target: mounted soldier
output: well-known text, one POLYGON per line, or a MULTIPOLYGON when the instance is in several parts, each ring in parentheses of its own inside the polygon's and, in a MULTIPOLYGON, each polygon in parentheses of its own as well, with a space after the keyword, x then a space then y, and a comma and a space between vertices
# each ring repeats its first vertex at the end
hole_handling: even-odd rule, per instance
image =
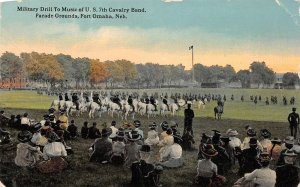
POLYGON ((99 94, 97 93, 95 94, 94 94, 92 98, 94 100, 92 101, 98 104, 101 105, 101 100, 100 102, 99 94))
POLYGON ((167 106, 168 111, 170 111, 168 103, 167 97, 166 95, 163 99, 163 103, 167 106))
POLYGON ((133 100, 132 95, 129 95, 127 100, 128 104, 132 107, 132 110, 135 111, 135 108, 133 104, 133 100))
POLYGON ((120 102, 121 101, 118 95, 115 95, 115 97, 113 97, 113 102, 119 105, 120 109, 121 110, 122 110, 122 106, 120 102))
POLYGON ((65 101, 69 101, 68 93, 65 93, 65 101))
POLYGON ((59 101, 63 100, 63 97, 61 93, 59 93, 59 101))
POLYGON ((155 111, 157 111, 157 105, 155 104, 155 100, 154 96, 151 96, 150 99, 150 103, 155 107, 155 111))
POLYGON ((73 105, 74 103, 76 106, 76 110, 79 110, 79 99, 77 93, 73 93, 72 98, 73 105))

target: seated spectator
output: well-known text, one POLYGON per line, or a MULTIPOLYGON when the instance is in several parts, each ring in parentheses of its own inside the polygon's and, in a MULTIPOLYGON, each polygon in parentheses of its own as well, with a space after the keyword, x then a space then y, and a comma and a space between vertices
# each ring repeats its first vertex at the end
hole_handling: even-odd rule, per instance
MULTIPOLYGON (((249 143, 250 139, 256 137, 256 131, 250 127, 248 127, 247 130, 247 137, 245 137, 241 145, 241 150, 248 149, 250 147, 249 143)), ((259 141, 257 139, 257 146, 261 152, 263 149, 263 148, 259 141)))
POLYGON ((42 128, 40 123, 36 124, 33 128, 33 135, 31 139, 31 143, 33 143, 35 145, 42 146, 42 147, 46 145, 48 143, 48 139, 44 136, 41 135, 41 128, 42 128))
POLYGON ((146 141, 145 139, 145 144, 149 145, 150 146, 157 145, 159 143, 159 139, 158 132, 156 130, 157 126, 155 122, 153 122, 153 123, 149 125, 150 130, 148 131, 148 135, 146 141))
POLYGON ((168 123, 167 121, 163 121, 160 125, 162 129, 162 131, 160 135, 160 140, 163 140, 165 136, 167 136, 166 132, 168 128, 169 128, 168 123))
POLYGON ((132 123, 134 123, 135 129, 138 133, 139 134, 141 135, 141 140, 145 139, 144 138, 143 130, 140 129, 141 124, 140 120, 136 120, 132 123))
POLYGON ((92 151, 93 151, 90 158, 90 162, 94 162, 107 163, 110 159, 112 151, 112 143, 108 140, 109 136, 111 133, 111 129, 109 128, 105 128, 103 129, 102 130, 102 138, 97 138, 91 147, 92 151))
POLYGON ((0 125, 7 126, 8 124, 9 118, 5 116, 4 112, 2 109, 0 112, 0 125))
POLYGON ((197 166, 197 174, 195 178, 195 184, 198 186, 204 187, 213 186, 217 187, 218 186, 223 186, 226 181, 226 178, 222 176, 218 175, 218 170, 217 165, 212 162, 211 158, 217 155, 218 153, 214 148, 212 144, 204 144, 201 149, 202 156, 204 159, 199 160, 197 166))
POLYGON ((20 142, 17 146, 17 151, 15 159, 15 164, 22 167, 34 167, 40 159, 42 155, 42 154, 39 147, 35 147, 30 141, 32 137, 32 136, 31 132, 27 131, 21 131, 18 135, 18 139, 21 143, 20 142))
POLYGON ((82 128, 81 129, 81 137, 85 139, 87 139, 89 136, 89 132, 88 123, 89 122, 85 121, 82 128))
POLYGON ((155 166, 149 163, 148 162, 148 161, 150 157, 150 146, 148 145, 142 145, 141 150, 140 148, 139 154, 140 160, 138 161, 133 162, 131 166, 132 175, 131 180, 131 185, 134 186, 157 186, 162 186, 160 183, 160 175, 164 169, 160 166, 155 166))
POLYGON ((125 155, 125 150, 124 135, 125 135, 123 131, 121 131, 117 133, 116 141, 114 143, 113 141, 112 150, 111 163, 115 165, 119 165, 124 163, 125 155))
POLYGON ((113 140, 111 141, 116 141, 116 138, 118 130, 115 126, 116 126, 116 121, 112 121, 111 124, 110 129, 111 127, 112 133, 109 138, 113 140))
POLYGON ((262 167, 261 169, 256 169, 252 172, 250 173, 246 173, 244 177, 240 179, 235 183, 234 187, 254 186, 257 187, 274 187, 276 182, 276 175, 275 171, 270 169, 269 167, 270 159, 271 159, 266 147, 266 149, 260 155, 259 157, 259 161, 262 167))
POLYGON ((60 121, 60 125, 59 123, 61 129, 63 130, 67 130, 69 123, 68 118, 66 114, 66 111, 65 110, 61 110, 60 113, 60 115, 58 119, 60 121))
POLYGON ((95 122, 91 125, 93 126, 89 128, 88 133, 89 135, 87 136, 91 139, 94 139, 102 137, 101 136, 100 130, 96 127, 97 125, 97 123, 95 122))
POLYGON ((73 139, 77 138, 79 134, 77 129, 77 125, 76 127, 74 120, 71 120, 71 124, 68 126, 67 131, 69 132, 69 136, 72 140, 73 139))
POLYGON ((19 113, 16 117, 16 121, 15 124, 16 122, 15 126, 17 129, 21 129, 21 116, 19 113))
POLYGON ((173 145, 174 141, 174 137, 172 136, 172 132, 171 128, 168 128, 166 132, 166 136, 163 138, 164 139, 160 141, 158 145, 162 147, 159 151, 160 157, 161 160, 162 156, 163 154, 164 156, 164 152, 172 145, 173 145))
POLYGON ((255 138, 251 138, 249 142, 249 144, 250 148, 246 149, 245 148, 242 152, 241 158, 242 160, 241 162, 242 164, 239 170, 239 174, 242 175, 243 175, 246 173, 250 173, 254 171, 255 169, 259 169, 261 166, 258 161, 258 156, 260 152, 260 151, 257 145, 257 139, 255 138))
POLYGON ((59 136, 54 133, 51 133, 50 137, 48 139, 48 144, 44 146, 43 151, 43 157, 44 161, 43 161, 38 164, 38 168, 40 172, 45 173, 58 173, 63 171, 68 165, 67 161, 65 159, 67 156, 67 152, 64 145, 63 145, 59 136))
POLYGON ((30 126, 30 121, 28 117, 28 113, 24 113, 23 117, 21 119, 21 128, 26 129, 28 130, 30 126))
POLYGON ((129 143, 125 145, 125 161, 124 166, 128 168, 130 168, 133 162, 135 162, 139 160, 139 151, 141 147, 142 146, 138 144, 137 141, 141 139, 141 135, 136 131, 134 130, 127 135, 127 139, 129 142, 129 143))
POLYGON ((179 133, 175 134, 173 134, 174 140, 174 144, 168 147, 166 151, 161 155, 163 157, 161 158, 162 162, 161 165, 168 168, 175 168, 180 167, 183 165, 182 152, 182 148, 180 145, 180 144, 182 141, 181 137, 179 133))
POLYGON ((260 144, 261 144, 263 148, 267 148, 267 149, 269 152, 272 147, 272 143, 270 139, 271 137, 271 132, 266 129, 262 129, 261 132, 261 137, 264 137, 262 138, 264 139, 260 140, 260 144))
POLYGON ((297 167, 293 165, 297 156, 292 150, 286 150, 283 154, 285 164, 277 167, 276 170, 276 187, 297 187, 297 186, 299 182, 298 172, 298 168, 297 167))
POLYGON ((53 131, 53 130, 50 125, 50 122, 48 121, 47 120, 43 127, 41 127, 40 132, 42 136, 46 136, 47 137, 49 133, 53 131))
POLYGON ((292 150, 296 155, 297 153, 293 150, 294 144, 294 137, 292 136, 287 136, 284 141, 284 143, 285 144, 281 145, 282 150, 278 159, 277 166, 281 166, 285 165, 284 157, 284 153, 288 150, 292 150))
POLYGON ((7 144, 11 142, 10 133, 10 132, 5 130, 1 128, 0 129, 0 144, 7 144))
POLYGON ((16 122, 17 120, 15 115, 11 115, 11 117, 8 122, 8 126, 14 128, 16 128, 16 122))
POLYGON ((40 122, 43 127, 46 122, 47 121, 49 121, 49 116, 50 115, 46 114, 43 116, 43 120, 40 121, 40 122))
POLYGON ((271 159, 270 164, 270 168, 273 169, 276 167, 277 163, 281 153, 281 141, 280 139, 275 137, 271 140, 272 144, 272 146, 270 150, 270 155, 271 159))

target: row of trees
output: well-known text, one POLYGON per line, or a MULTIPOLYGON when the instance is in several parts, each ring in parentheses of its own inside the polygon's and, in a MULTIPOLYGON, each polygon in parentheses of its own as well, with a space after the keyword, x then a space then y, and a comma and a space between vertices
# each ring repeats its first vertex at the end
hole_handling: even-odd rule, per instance
MULTIPOLYGON (((182 64, 178 65, 161 65, 153 63, 139 64, 135 64, 131 61, 125 60, 106 61, 102 62, 98 59, 82 58, 74 58, 70 55, 60 54, 57 55, 33 52, 29 53, 21 53, 19 57, 13 53, 5 52, 0 58, 0 72, 1 78, 7 78, 24 77, 30 81, 35 81, 44 82, 53 86, 57 85, 68 86, 74 82, 76 87, 83 86, 83 87, 90 86, 92 87, 99 83, 105 82, 107 86, 114 86, 117 82, 125 86, 144 86, 148 87, 152 86, 159 87, 162 85, 170 85, 179 84, 183 81, 188 81, 192 79, 191 70, 186 70, 182 64)), ((265 84, 270 84, 274 83, 275 77, 275 72, 268 67, 265 62, 253 62, 248 69, 236 72, 231 65, 221 66, 216 65, 210 66, 205 66, 201 64, 194 64, 195 81, 200 82, 213 83, 221 80, 228 82, 240 81, 243 87, 249 87, 250 83, 265 84)), ((286 73, 283 77, 283 83, 287 85, 294 85, 300 81, 296 73, 286 73)))

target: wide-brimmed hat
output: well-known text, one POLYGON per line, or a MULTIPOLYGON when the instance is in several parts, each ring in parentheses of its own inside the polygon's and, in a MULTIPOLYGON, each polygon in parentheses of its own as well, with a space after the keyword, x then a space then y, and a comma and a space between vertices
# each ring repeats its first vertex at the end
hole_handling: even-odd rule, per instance
POLYGON ((294 107, 293 106, 292 111, 296 111, 296 108, 294 107))
POLYGON ((250 138, 249 143, 249 145, 257 145, 257 139, 255 138, 250 138))
POLYGON ((237 136, 238 134, 238 132, 236 130, 232 129, 228 129, 226 133, 228 136, 237 136))
POLYGON ((48 137, 46 138, 48 138, 48 142, 51 142, 49 143, 59 141, 62 139, 58 136, 59 135, 54 132, 50 132, 52 133, 49 133, 48 137))
POLYGON ((33 132, 35 132, 39 131, 42 127, 41 123, 36 123, 33 127, 33 132))
POLYGON ((286 150, 283 154, 283 156, 295 157, 298 155, 292 150, 286 150))
POLYGON ((221 136, 221 132, 217 130, 211 130, 214 132, 214 136, 221 136))
POLYGON ((201 153, 206 156, 212 157, 217 155, 219 153, 213 148, 215 147, 211 144, 204 144, 201 148, 201 153))
POLYGON ((283 154, 284 158, 284 162, 287 164, 294 164, 294 163, 297 158, 297 154, 292 150, 286 150, 283 154))
POLYGON ((174 138, 174 142, 180 143, 183 142, 182 138, 179 132, 177 132, 172 135, 174 138))
POLYGON ((48 111, 50 113, 54 113, 55 112, 55 108, 49 108, 48 111))
POLYGON ((265 147, 262 152, 263 153, 260 153, 259 157, 259 161, 262 162, 270 162, 271 158, 269 153, 265 147))
POLYGON ((141 135, 137 132, 139 131, 133 130, 132 131, 128 133, 127 139, 130 141, 137 141, 141 139, 141 135))
POLYGON ((60 112, 60 114, 63 114, 67 111, 65 109, 61 109, 60 112))
POLYGON ((167 121, 163 121, 160 125, 161 127, 164 131, 168 129, 166 128, 169 128, 168 123, 167 121))
POLYGON ((44 120, 49 119, 49 115, 48 114, 44 114, 46 115, 43 115, 43 118, 46 119, 44 120))
POLYGON ((137 128, 141 126, 141 122, 138 120, 134 120, 134 122, 133 122, 135 127, 137 128))
POLYGON ((156 129, 157 128, 157 124, 154 122, 152 123, 150 123, 149 126, 150 129, 156 129))
POLYGON ((118 131, 116 135, 118 135, 115 137, 120 138, 124 138, 125 134, 125 132, 123 131, 118 131))
POLYGON ((281 144, 282 143, 281 139, 280 139, 276 137, 275 137, 271 140, 272 144, 281 144))
POLYGON ((229 143, 227 142, 231 141, 229 137, 227 136, 221 136, 220 139, 225 143, 229 143))
POLYGON ((17 135, 19 136, 17 136, 19 141, 23 143, 30 141, 32 137, 32 133, 26 130, 27 131, 22 131, 17 135))
POLYGON ((247 130, 247 134, 249 137, 253 137, 256 136, 256 131, 254 129, 250 128, 247 130))
POLYGON ((150 153, 151 149, 149 145, 145 144, 144 143, 139 151, 145 153, 150 153))
POLYGON ((284 140, 285 143, 288 144, 294 144, 294 137, 292 136, 287 136, 284 140))
POLYGON ((176 121, 172 121, 170 122, 171 126, 169 126, 173 129, 174 127, 176 129, 178 127, 178 123, 174 122, 176 121))
POLYGON ((110 128, 103 128, 101 132, 102 137, 106 137, 112 134, 112 129, 110 128))
POLYGON ((173 131, 171 128, 169 128, 166 130, 166 134, 171 135, 172 135, 173 131))
POLYGON ((270 138, 271 136, 271 132, 269 130, 265 129, 261 129, 260 133, 262 137, 263 136, 265 138, 270 138))

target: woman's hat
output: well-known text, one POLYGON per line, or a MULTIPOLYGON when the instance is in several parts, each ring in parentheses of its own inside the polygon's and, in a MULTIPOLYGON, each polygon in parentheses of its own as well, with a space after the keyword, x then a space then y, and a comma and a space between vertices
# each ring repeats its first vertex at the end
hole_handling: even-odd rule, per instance
POLYGON ((265 138, 270 138, 271 136, 271 132, 266 129, 262 129, 260 132, 261 136, 263 136, 265 138))
POLYGON ((66 112, 66 110, 65 109, 61 109, 60 112, 60 114, 62 114, 66 112))
POLYGON ((163 121, 160 125, 161 127, 164 131, 168 129, 166 128, 170 127, 168 126, 168 122, 167 121, 163 121))
POLYGON ((171 135, 172 135, 173 132, 171 128, 169 128, 166 130, 166 134, 171 135))
POLYGON ((284 160, 284 162, 287 164, 294 164, 295 161, 297 157, 297 153, 296 155, 293 150, 286 150, 284 154, 283 152, 284 160))
POLYGON ((256 131, 254 129, 250 128, 247 130, 247 134, 249 137, 253 137, 256 136, 256 131))
POLYGON ((101 133, 102 137, 106 137, 112 134, 112 132, 111 128, 103 128, 101 133))
POLYGON ((283 154, 284 156, 295 157, 298 155, 296 154, 294 154, 296 153, 292 150, 286 150, 283 154))
POLYGON ((237 136, 238 134, 238 132, 236 130, 232 129, 228 129, 226 133, 228 136, 237 136))
POLYGON ((59 141, 62 139, 58 136, 60 135, 58 135, 54 132, 52 132, 48 135, 47 139, 48 137, 48 142, 51 142, 49 143, 59 141))
POLYGON ((130 141, 137 141, 141 139, 141 135, 137 132, 139 131, 133 130, 132 131, 128 133, 128 135, 127 139, 130 141))
POLYGON ((225 143, 229 143, 227 142, 231 141, 229 137, 227 136, 221 136, 220 139, 225 143))
POLYGON ((154 122, 150 124, 149 123, 149 128, 152 129, 153 129, 157 128, 157 124, 154 122))
POLYGON ((213 148, 215 147, 211 144, 205 144, 201 147, 201 151, 203 155, 211 157, 215 156, 219 153, 213 148))
POLYGON ((18 135, 18 140, 23 143, 30 141, 32 137, 32 133, 28 131, 21 131, 18 135))
POLYGON ((135 127, 137 128, 141 126, 141 122, 138 120, 134 120, 134 122, 133 122, 135 127))
POLYGON ((146 153, 150 153, 151 149, 149 145, 143 144, 140 150, 140 152, 146 153))
POLYGON ((284 141, 286 144, 294 144, 294 137, 292 136, 287 136, 284 141))
POLYGON ((182 138, 179 132, 175 132, 177 133, 173 134, 174 140, 174 142, 180 143, 183 142, 182 138))
POLYGON ((281 144, 282 142, 279 138, 275 137, 271 140, 272 144, 281 144))
POLYGON ((33 132, 35 132, 39 131, 42 127, 41 123, 36 123, 33 127, 33 132))
POLYGON ((260 152, 259 158, 260 162, 269 162, 271 159, 269 152, 268 153, 267 148, 264 148, 262 152, 261 154, 260 152))
POLYGON ((214 136, 221 136, 221 132, 217 130, 211 130, 214 132, 214 136))

